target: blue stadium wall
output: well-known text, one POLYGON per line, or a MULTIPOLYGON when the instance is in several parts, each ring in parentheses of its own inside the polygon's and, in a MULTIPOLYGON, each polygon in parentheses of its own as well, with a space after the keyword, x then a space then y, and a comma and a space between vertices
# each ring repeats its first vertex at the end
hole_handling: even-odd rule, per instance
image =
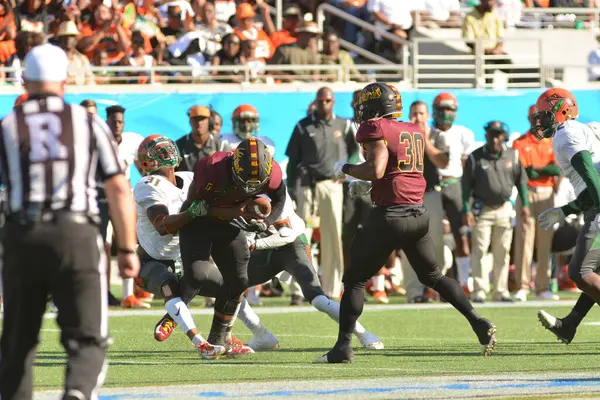
MULTIPOLYGON (((78 103, 87 98, 93 99, 98 103, 100 116, 105 116, 104 108, 117 103, 126 108, 126 131, 133 131, 146 136, 150 134, 157 133, 176 139, 187 133, 189 129, 186 111, 190 106, 197 104, 212 105, 224 118, 223 134, 231 131, 230 114, 241 103, 252 103, 260 113, 260 133, 271 137, 276 145, 275 159, 282 162, 287 143, 297 121, 306 115, 307 107, 314 98, 314 93, 306 92, 282 92, 262 93, 242 92, 244 93, 201 94, 179 93, 155 93, 133 94, 100 93, 70 94, 66 96, 68 102, 78 103)), ((541 90, 482 91, 478 90, 452 90, 459 102, 459 110, 456 123, 467 126, 474 131, 478 141, 484 140, 483 126, 488 121, 498 119, 508 124, 511 132, 524 132, 528 129, 527 110, 536 100, 541 90)), ((578 100, 580 109, 580 121, 587 122, 600 119, 600 93, 592 90, 573 91, 578 100)), ((420 100, 430 104, 438 91, 403 91, 403 102, 405 110, 405 120, 408 116, 408 108, 413 101, 420 100)), ((341 117, 351 117, 352 113, 350 105, 352 92, 335 92, 336 101, 334 112, 341 117)), ((15 99, 16 95, 0 95, 0 115, 4 115, 10 110, 15 99)))

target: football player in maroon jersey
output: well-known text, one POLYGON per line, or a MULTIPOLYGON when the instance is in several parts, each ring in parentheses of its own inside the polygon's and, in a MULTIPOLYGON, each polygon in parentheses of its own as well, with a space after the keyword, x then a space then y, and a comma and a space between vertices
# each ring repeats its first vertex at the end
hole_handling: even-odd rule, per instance
POLYGON ((476 313, 458 282, 442 275, 434 254, 433 246, 429 235, 428 214, 422 203, 426 183, 423 177, 423 157, 425 150, 432 159, 441 154, 430 145, 421 129, 415 124, 396 121, 402 114, 401 96, 395 87, 382 83, 375 83, 366 86, 362 91, 357 106, 357 121, 360 125, 357 134, 357 140, 366 151, 366 162, 356 165, 336 163, 336 178, 344 178, 347 174, 363 181, 372 181, 371 197, 375 207, 371 212, 366 224, 356 233, 351 249, 351 262, 343 277, 344 293, 341 302, 339 334, 336 344, 328 353, 313 362, 332 363, 352 362, 354 355, 350 345, 355 323, 363 311, 365 282, 384 264, 392 249, 402 249, 421 282, 435 290, 467 318, 482 345, 484 355, 490 355, 495 347, 496 326, 476 313))
MULTIPOLYGON (((231 330, 239 308, 242 294, 248 287, 247 267, 250 256, 247 240, 240 226, 247 231, 264 231, 281 216, 286 197, 286 187, 283 181, 280 167, 273 159, 265 144, 256 138, 252 137, 241 142, 234 152, 217 152, 198 161, 194 169, 194 179, 189 189, 187 200, 191 209, 190 214, 198 217, 180 229, 180 246, 184 273, 180 283, 184 300, 188 301, 207 283, 209 272, 212 267, 211 256, 221 273, 223 280, 221 295, 216 298, 213 322, 208 340, 211 345, 226 346, 234 354, 245 354, 240 344, 231 342, 231 330), (266 217, 247 210, 246 205, 258 194, 266 194, 271 200, 272 212, 266 217), (238 226, 229 223, 234 219, 238 220, 238 226)), ((181 210, 188 208, 185 203, 181 210)))

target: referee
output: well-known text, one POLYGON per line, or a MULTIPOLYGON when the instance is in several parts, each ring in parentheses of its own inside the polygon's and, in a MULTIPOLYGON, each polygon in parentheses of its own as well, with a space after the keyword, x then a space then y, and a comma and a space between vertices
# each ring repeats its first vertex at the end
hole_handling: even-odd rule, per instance
POLYGON ((106 373, 106 350, 108 343, 106 269, 102 241, 97 227, 96 172, 103 179, 119 243, 118 264, 123 277, 136 277, 139 270, 139 260, 135 252, 135 217, 129 184, 124 176, 109 129, 103 121, 80 106, 66 104, 62 98, 67 78, 67 56, 61 49, 48 43, 34 48, 25 56, 23 78, 29 100, 17 107, 0 122, 0 165, 9 200, 3 260, 4 306, 3 330, 0 345, 0 399, 32 399, 32 368, 41 324, 48 296, 51 295, 58 310, 57 322, 61 329, 61 341, 67 353, 64 399, 94 399, 106 373))

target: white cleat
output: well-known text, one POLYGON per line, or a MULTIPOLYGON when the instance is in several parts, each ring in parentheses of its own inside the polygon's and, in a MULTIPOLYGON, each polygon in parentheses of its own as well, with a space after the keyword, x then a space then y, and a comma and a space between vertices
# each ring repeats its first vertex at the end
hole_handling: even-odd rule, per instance
POLYGON ((521 289, 517 291, 513 297, 512 301, 515 302, 526 302, 527 300, 528 291, 524 289, 521 289))
POLYGON ((279 344, 278 340, 275 335, 270 332, 266 330, 261 333, 254 335, 247 344, 252 350, 256 351, 275 350, 279 348, 279 344))
POLYGON ((356 335, 363 347, 368 350, 384 350, 384 343, 373 334, 367 331, 363 335, 356 334, 356 335))

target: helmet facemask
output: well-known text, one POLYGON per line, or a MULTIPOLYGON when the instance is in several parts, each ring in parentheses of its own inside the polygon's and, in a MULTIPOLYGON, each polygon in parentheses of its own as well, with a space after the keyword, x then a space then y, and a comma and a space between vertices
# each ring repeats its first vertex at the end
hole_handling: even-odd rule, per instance
POLYGON ((554 112, 550 111, 536 111, 533 116, 533 120, 535 121, 535 126, 532 133, 540 140, 544 138, 549 138, 553 136, 560 125, 556 120, 554 112))
POLYGON ((442 105, 438 106, 433 106, 433 118, 438 126, 445 125, 452 125, 456 118, 457 107, 453 105, 442 105))
POLYGON ((165 137, 160 137, 145 143, 145 152, 141 152, 138 156, 139 162, 145 174, 148 175, 154 173, 160 169, 165 168, 173 168, 178 166, 181 160, 178 149, 173 141, 165 137))
POLYGON ((245 117, 243 118, 236 118, 233 122, 233 129, 236 136, 242 140, 244 140, 256 135, 259 130, 259 117, 245 117))

